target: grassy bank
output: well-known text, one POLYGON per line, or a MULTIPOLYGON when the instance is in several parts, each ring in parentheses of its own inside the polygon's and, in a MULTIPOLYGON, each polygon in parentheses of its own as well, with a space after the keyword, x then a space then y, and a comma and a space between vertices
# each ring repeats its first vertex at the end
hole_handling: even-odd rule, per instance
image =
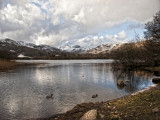
MULTIPOLYGON (((22 63, 14 61, 4 60, 0 60, 0 71, 6 71, 12 69, 16 67, 21 66, 31 65, 42 64, 42 63, 22 63)), ((44 64, 45 63, 43 63, 43 64, 44 64)))
POLYGON ((3 71, 11 69, 18 65, 20 64, 14 61, 4 60, 0 60, 0 71, 3 71))
POLYGON ((138 93, 138 94, 127 96, 117 99, 109 101, 104 102, 90 103, 83 103, 76 106, 71 110, 67 112, 64 114, 54 116, 50 118, 46 118, 46 120, 48 119, 53 120, 79 120, 87 111, 95 109, 98 113, 97 116, 97 120, 137 120, 156 120, 160 119, 160 89, 159 85, 156 86, 151 88, 143 92, 138 93))

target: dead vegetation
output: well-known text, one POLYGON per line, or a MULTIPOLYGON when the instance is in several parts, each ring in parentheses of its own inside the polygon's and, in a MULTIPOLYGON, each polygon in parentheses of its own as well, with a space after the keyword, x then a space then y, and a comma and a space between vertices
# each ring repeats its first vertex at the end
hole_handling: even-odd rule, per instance
POLYGON ((14 61, 4 60, 0 60, 0 70, 3 71, 7 70, 12 69, 16 66, 20 64, 14 61))
POLYGON ((13 61, 8 60, 4 60, 0 59, 0 71, 5 71, 16 68, 16 67, 21 66, 35 65, 42 64, 47 64, 45 63, 25 63, 13 61))

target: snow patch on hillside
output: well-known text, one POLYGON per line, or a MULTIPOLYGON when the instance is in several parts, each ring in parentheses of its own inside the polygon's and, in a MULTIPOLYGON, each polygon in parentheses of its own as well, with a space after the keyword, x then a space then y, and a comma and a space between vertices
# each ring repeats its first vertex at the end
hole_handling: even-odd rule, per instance
POLYGON ((23 55, 24 54, 20 54, 16 57, 21 58, 31 58, 31 57, 23 55))

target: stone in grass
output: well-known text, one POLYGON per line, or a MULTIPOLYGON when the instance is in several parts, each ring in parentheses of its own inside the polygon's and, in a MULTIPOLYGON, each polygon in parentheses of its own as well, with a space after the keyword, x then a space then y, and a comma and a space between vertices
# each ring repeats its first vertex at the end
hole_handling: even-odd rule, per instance
POLYGON ((102 119, 106 116, 100 113, 100 116, 102 119))
POLYGON ((160 78, 153 78, 152 81, 154 83, 160 83, 160 78))
POLYGON ((80 119, 81 120, 96 120, 97 116, 97 110, 93 109, 94 110, 90 110, 83 115, 80 119))
POLYGON ((153 109, 152 110, 153 113, 158 113, 159 111, 159 109, 157 108, 155 108, 153 109))

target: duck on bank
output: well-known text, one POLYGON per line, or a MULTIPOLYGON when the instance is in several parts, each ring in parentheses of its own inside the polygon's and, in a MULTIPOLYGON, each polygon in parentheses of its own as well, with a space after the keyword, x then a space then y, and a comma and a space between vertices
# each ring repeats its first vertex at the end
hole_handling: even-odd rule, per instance
POLYGON ((96 95, 92 95, 92 98, 94 98, 98 97, 98 94, 94 94, 96 95))

